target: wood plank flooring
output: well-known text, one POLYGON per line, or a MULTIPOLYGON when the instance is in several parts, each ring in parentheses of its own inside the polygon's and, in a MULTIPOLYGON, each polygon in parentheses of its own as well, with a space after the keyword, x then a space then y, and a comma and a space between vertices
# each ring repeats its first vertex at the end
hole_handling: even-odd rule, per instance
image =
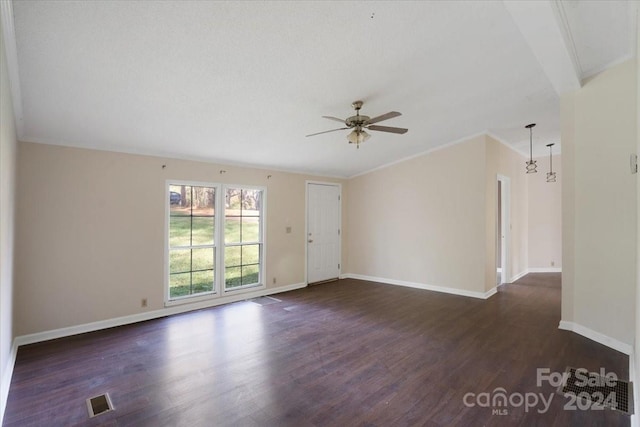
POLYGON ((247 301, 19 348, 4 421, 4 426, 471 426, 490 425, 591 426, 629 426, 629 417, 611 410, 565 411, 566 400, 550 384, 536 385, 536 368, 548 368, 553 372, 563 372, 568 365, 596 371, 602 367, 628 380, 628 357, 578 335, 557 329, 560 318, 560 274, 530 274, 516 283, 502 286, 497 294, 486 301, 475 299, 355 280, 343 280, 276 295, 282 302, 263 306, 247 301), (466 393, 491 393, 500 386, 511 393, 554 395, 548 412, 539 414, 542 404, 525 411, 525 407, 506 406, 507 415, 492 414, 492 407, 467 407, 462 401, 466 393), (107 391, 116 409, 89 420, 85 400, 107 391))

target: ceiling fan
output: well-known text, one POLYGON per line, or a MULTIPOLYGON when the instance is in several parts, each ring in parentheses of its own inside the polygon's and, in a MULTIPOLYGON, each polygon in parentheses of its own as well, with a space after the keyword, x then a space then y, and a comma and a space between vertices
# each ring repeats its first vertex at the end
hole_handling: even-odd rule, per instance
POLYGON ((394 111, 372 118, 360 114, 359 112, 363 105, 363 101, 358 100, 352 103, 352 107, 356 110, 356 115, 349 117, 345 120, 336 117, 328 116, 321 116, 324 118, 344 123, 345 127, 330 130, 307 135, 306 137, 342 130, 353 129, 351 133, 347 136, 349 143, 355 143, 358 149, 360 144, 365 141, 371 136, 365 130, 369 130, 401 134, 407 133, 408 129, 404 128, 374 125, 376 123, 396 117, 402 114, 394 111))

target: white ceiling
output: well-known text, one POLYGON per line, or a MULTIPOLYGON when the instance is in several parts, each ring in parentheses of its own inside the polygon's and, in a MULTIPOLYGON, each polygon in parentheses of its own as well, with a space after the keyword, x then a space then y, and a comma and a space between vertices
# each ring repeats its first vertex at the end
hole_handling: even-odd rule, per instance
POLYGON ((356 2, 20 1, 14 0, 15 46, 19 84, 20 140, 230 163, 348 177, 486 131, 524 153, 529 151, 526 124, 534 121, 534 154, 547 154, 545 143, 559 141, 559 85, 537 37, 548 37, 548 25, 564 36, 563 44, 575 68, 576 81, 632 56, 634 3, 625 1, 539 2, 386 2, 356 2), (339 123, 320 118, 323 114, 345 118, 352 114, 351 101, 364 100, 362 113, 372 117, 394 110, 404 115, 379 124, 410 128, 405 136, 370 131, 372 137, 358 149, 346 142, 347 130, 306 138, 307 134, 340 127, 339 123), (555 11, 556 22, 533 22, 541 31, 527 31, 528 10, 544 3, 555 11))

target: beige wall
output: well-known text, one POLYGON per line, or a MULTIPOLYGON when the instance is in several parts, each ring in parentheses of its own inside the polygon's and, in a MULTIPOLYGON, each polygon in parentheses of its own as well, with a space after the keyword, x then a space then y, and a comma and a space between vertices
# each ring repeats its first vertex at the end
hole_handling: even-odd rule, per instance
POLYGON ((546 183, 546 175, 549 170, 549 156, 537 158, 538 173, 527 175, 528 187, 528 237, 529 241, 528 250, 528 269, 558 269, 562 267, 562 181, 561 156, 553 155, 553 168, 558 180, 554 183, 546 183))
POLYGON ((486 205, 486 221, 485 225, 486 233, 486 243, 485 286, 487 291, 496 285, 497 207, 497 180, 499 175, 509 178, 510 186, 510 239, 508 243, 509 251, 509 276, 507 281, 526 272, 527 268, 528 240, 527 231, 528 213, 527 209, 528 201, 528 188, 527 183, 528 177, 525 172, 524 163, 526 159, 518 153, 493 138, 486 136, 487 166, 485 177, 486 205))
POLYGON ((13 288, 14 238, 15 179, 16 147, 16 135, 15 124, 7 67, 2 27, 0 25, 0 422, 2 421, 11 373, 13 368, 10 364, 12 360, 11 349, 13 338, 13 288))
POLYGON ((305 179, 318 179, 312 176, 145 156, 26 143, 20 142, 18 152, 18 210, 20 214, 17 219, 15 324, 17 336, 119 317, 163 308, 165 207, 165 183, 168 179, 267 186, 266 275, 268 288, 305 282, 305 179), (140 308, 140 298, 148 298, 148 308, 140 308), (292 226, 292 234, 284 233, 287 226, 292 226), (271 285, 273 277, 277 277, 277 285, 271 285))
MULTIPOLYGON (((634 390, 635 408, 640 408, 640 384, 639 380, 640 370, 640 184, 638 181, 640 174, 636 174, 637 190, 637 213, 636 217, 637 237, 636 243, 637 253, 636 262, 637 264, 635 310, 635 343, 634 354, 631 359, 635 365, 635 369, 631 372, 635 371, 636 377, 631 379, 634 381, 634 390)), ((636 9, 636 14, 636 68, 636 115, 640 115, 640 9, 636 9)), ((637 123, 636 128, 637 149, 635 153, 640 155, 640 123, 637 123)), ((640 426, 640 412, 636 410, 632 420, 634 426, 640 426)))
MULTIPOLYGON (((15 327, 17 335, 36 333, 155 310, 163 310, 164 183, 168 179, 263 185, 268 187, 266 285, 271 288, 273 276, 283 286, 304 282, 305 180, 328 180, 318 177, 153 157, 25 143, 20 143, 18 156, 19 216, 17 220, 15 327), (147 298, 149 305, 146 309, 140 307, 140 298, 147 298), (290 225, 294 233, 286 235, 285 228, 290 225)), ((482 136, 343 182, 343 273, 368 276, 483 293, 495 286, 495 271, 485 272, 488 263, 495 263, 495 179, 497 173, 512 177, 512 275, 526 270, 526 188, 521 156, 489 137, 482 136), (489 174, 492 185, 487 189, 489 174)))
POLYGON ((562 227, 562 260, 563 264, 562 275, 561 318, 564 321, 573 322, 575 318, 574 312, 575 274, 575 186, 575 108, 574 98, 575 93, 562 95, 560 104, 562 152, 561 163, 563 174, 561 182, 561 191, 562 205, 561 209, 562 227))
POLYGON ((510 245, 511 276, 525 272, 527 267, 527 185, 523 167, 524 157, 488 136, 480 136, 349 180, 348 221, 346 227, 349 233, 347 243, 349 250, 348 273, 360 276, 482 293, 491 290, 496 284, 496 218, 497 174, 509 177, 511 181, 511 223, 512 229, 510 245))
POLYGON ((349 254, 348 273, 365 276, 483 293, 486 289, 484 279, 485 261, 485 201, 486 137, 480 136, 461 143, 354 178, 349 181, 349 199, 347 205, 349 219, 347 225, 349 254))
POLYGON ((635 60, 630 60, 597 75, 576 92, 565 96, 561 99, 563 191, 563 260, 562 319, 580 325, 629 345, 633 344, 634 335, 635 291, 636 276, 637 178, 629 171, 629 156, 637 147, 637 127, 636 93, 637 73, 635 60))

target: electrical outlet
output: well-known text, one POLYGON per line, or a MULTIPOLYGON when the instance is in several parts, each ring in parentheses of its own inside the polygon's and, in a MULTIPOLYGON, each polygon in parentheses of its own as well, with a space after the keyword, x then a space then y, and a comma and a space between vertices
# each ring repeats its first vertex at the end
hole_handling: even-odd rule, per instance
POLYGON ((553 261, 551 261, 550 265, 551 263, 551 267, 555 266, 555 262, 553 261))
POLYGON ((276 284, 277 280, 276 282, 276 277, 273 277, 272 282, 274 284, 276 284))
POLYGON ((292 228, 291 226, 287 226, 286 229, 286 233, 289 234, 292 232, 292 228))
POLYGON ((143 298, 142 300, 141 298, 141 307, 147 307, 147 298, 143 298))

